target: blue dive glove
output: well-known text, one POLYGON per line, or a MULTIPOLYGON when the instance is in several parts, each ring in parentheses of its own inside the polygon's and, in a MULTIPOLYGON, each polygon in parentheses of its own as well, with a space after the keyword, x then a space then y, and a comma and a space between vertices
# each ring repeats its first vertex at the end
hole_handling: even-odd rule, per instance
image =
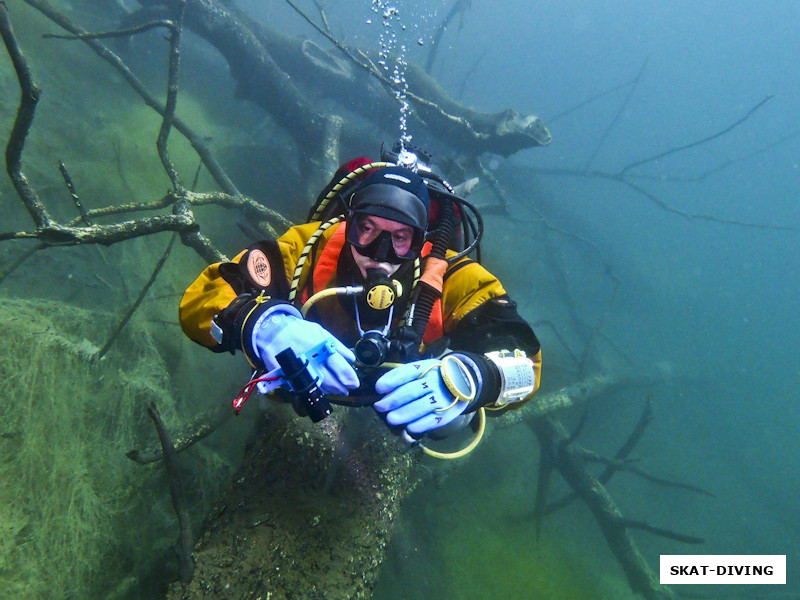
POLYGON ((335 352, 319 365, 318 373, 322 379, 316 384, 323 393, 342 395, 348 395, 348 390, 357 388, 360 383, 355 370, 351 364, 355 361, 355 354, 319 324, 303 319, 296 307, 286 304, 281 304, 272 307, 260 316, 253 330, 251 343, 253 352, 264 364, 267 371, 271 371, 279 366, 275 358, 278 353, 288 348, 292 348, 296 354, 300 355, 328 339, 333 339, 335 352))
MULTIPOLYGON (((414 362, 392 369, 377 380, 375 387, 377 393, 387 395, 373 405, 378 412, 385 413, 387 422, 391 425, 405 425, 408 433, 419 435, 444 426, 450 423, 470 407, 471 401, 467 399, 458 400, 443 379, 443 360, 427 359, 414 362)), ((472 385, 472 393, 462 397, 475 396, 474 382, 472 385)))

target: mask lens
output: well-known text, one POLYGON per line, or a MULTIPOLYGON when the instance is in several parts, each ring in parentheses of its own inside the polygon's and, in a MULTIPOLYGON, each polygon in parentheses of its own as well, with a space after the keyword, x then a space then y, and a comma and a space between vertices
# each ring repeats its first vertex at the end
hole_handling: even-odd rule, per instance
POLYGON ((416 228, 393 221, 369 215, 360 215, 356 214, 348 225, 347 238, 350 243, 358 249, 360 253, 375 260, 398 263, 413 258, 421 247, 422 233, 416 228))

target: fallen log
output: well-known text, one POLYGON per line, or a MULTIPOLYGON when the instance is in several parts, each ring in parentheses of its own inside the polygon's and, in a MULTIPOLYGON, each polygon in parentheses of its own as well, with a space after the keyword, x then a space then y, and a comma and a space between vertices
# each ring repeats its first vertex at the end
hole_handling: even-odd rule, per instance
MULTIPOLYGON (((338 410, 318 424, 297 417, 286 405, 272 404, 256 435, 257 440, 231 486, 210 511, 193 554, 196 560, 195 575, 190 585, 173 584, 168 600, 260 597, 286 598, 369 599, 390 542, 401 502, 429 477, 429 470, 421 468, 420 453, 390 434, 370 409, 338 410)), ((539 394, 523 408, 491 421, 498 427, 543 416, 586 400, 620 384, 611 378, 598 377, 560 390, 539 394)), ((448 461, 448 465, 458 469, 459 461, 448 461)))
MULTIPOLYGON (((391 83, 365 52, 349 49, 335 40, 332 51, 326 51, 310 40, 291 37, 257 22, 233 7, 215 0, 188 0, 185 25, 207 41, 223 55, 237 84, 236 95, 255 102, 287 129, 300 148, 314 156, 331 142, 326 138, 327 116, 321 101, 329 100, 335 102, 335 110, 354 113, 385 131, 396 131, 399 105, 391 83)), ((482 113, 454 101, 422 68, 409 64, 406 74, 409 90, 406 97, 410 104, 410 129, 424 141, 425 136, 464 155, 473 155, 489 152, 508 156, 520 150, 549 144, 551 136, 540 118, 509 109, 494 113, 482 113)), ((168 0, 150 3, 127 18, 124 27, 170 15, 174 9, 168 0)), ((354 130, 361 134, 358 124, 349 119, 344 125, 343 136, 349 137, 354 130)))

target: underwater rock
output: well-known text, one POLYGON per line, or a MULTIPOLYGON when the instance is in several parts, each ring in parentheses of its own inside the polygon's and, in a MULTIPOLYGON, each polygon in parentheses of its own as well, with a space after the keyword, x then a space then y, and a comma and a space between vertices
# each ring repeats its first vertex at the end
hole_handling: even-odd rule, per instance
MULTIPOLYGON (((156 403, 169 426, 176 429, 181 422, 166 365, 144 323, 134 319, 123 330, 112 349, 101 362, 96 359, 98 342, 102 343, 117 319, 99 310, 87 310, 62 302, 36 299, 24 300, 4 298, 0 301, 0 332, 5 350, 0 364, 3 398, 0 408, 0 561, 0 596, 7 598, 138 598, 154 596, 151 582, 169 569, 175 535, 175 519, 159 467, 142 468, 124 457, 128 448, 149 443, 155 435, 144 410, 149 403, 156 403)), ((194 470, 194 511, 197 519, 211 500, 198 501, 205 493, 213 498, 230 473, 215 454, 199 447, 185 464, 194 470)))

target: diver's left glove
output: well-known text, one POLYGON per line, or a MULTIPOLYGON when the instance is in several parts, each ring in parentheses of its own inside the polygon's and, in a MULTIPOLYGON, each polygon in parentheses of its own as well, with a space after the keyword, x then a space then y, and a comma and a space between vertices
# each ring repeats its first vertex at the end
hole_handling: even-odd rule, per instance
POLYGON ((298 355, 305 353, 327 340, 333 340, 333 352, 319 367, 320 381, 316 384, 322 392, 328 394, 346 395, 360 384, 357 374, 351 363, 355 362, 355 354, 323 327, 317 323, 305 320, 297 309, 291 303, 271 303, 265 308, 246 320, 242 332, 242 347, 253 366, 263 366, 267 372, 278 367, 277 354, 289 347, 298 355))

